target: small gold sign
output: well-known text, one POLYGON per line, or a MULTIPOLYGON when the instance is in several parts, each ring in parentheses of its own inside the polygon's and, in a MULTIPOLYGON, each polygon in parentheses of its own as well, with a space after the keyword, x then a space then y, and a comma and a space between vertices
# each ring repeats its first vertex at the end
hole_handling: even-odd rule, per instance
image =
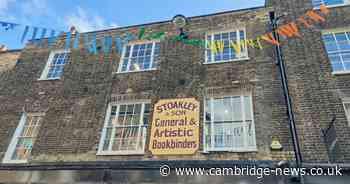
POLYGON ((154 109, 151 131, 149 149, 154 155, 187 155, 194 154, 198 150, 199 146, 199 113, 200 105, 198 101, 194 98, 182 98, 178 99, 171 99, 161 100, 155 104, 154 109))
POLYGON ((282 148, 282 146, 278 140, 278 138, 277 140, 276 138, 272 140, 271 146, 270 146, 272 150, 281 150, 282 148))

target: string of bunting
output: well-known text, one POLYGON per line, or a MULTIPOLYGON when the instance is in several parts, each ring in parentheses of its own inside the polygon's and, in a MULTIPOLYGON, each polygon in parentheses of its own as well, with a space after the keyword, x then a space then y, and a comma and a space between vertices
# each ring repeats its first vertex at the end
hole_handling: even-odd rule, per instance
MULTIPOLYGON (((24 30, 21 37, 21 43, 25 43, 23 42, 27 39, 31 39, 32 41, 38 39, 42 39, 46 37, 47 36, 52 37, 59 36, 63 34, 63 31, 59 31, 52 29, 43 27, 39 27, 26 25, 24 26, 24 30), (56 33, 59 33, 57 36, 56 33), (48 34, 49 32, 50 30, 50 34, 48 34), (31 32, 31 37, 30 35, 31 32)), ((14 30, 15 29, 21 25, 16 23, 0 21, 0 28, 4 29, 6 31, 14 30)))
MULTIPOLYGON (((96 47, 97 41, 101 43, 103 53, 107 54, 111 53, 113 41, 115 44, 115 48, 117 53, 121 54, 123 46, 134 40, 154 40, 152 39, 162 40, 169 38, 173 41, 179 41, 185 44, 197 46, 203 46, 215 53, 222 53, 224 50, 224 40, 210 41, 198 39, 191 39, 183 37, 183 35, 170 35, 164 32, 153 33, 146 35, 146 31, 143 27, 132 33, 127 32, 122 36, 117 34, 104 36, 100 39, 97 40, 96 32, 80 34, 74 30, 70 30, 69 32, 60 32, 57 36, 55 30, 52 30, 48 38, 48 46, 50 49, 61 35, 65 40, 65 49, 71 49, 71 45, 75 50, 79 47, 79 42, 83 41, 84 48, 91 54, 98 54, 99 52, 96 47), (70 44, 73 42, 73 45, 70 44)), ((308 10, 305 14, 301 16, 295 21, 279 26, 276 31, 278 34, 285 38, 300 37, 299 28, 300 24, 308 28, 316 28, 312 25, 315 23, 324 22, 325 18, 323 17, 314 10, 308 10)), ((238 55, 241 51, 241 48, 248 47, 248 46, 253 48, 262 50, 263 48, 262 40, 270 44, 277 45, 282 44, 272 36, 272 32, 268 32, 253 39, 246 39, 239 42, 231 40, 229 42, 229 47, 234 49, 238 55)), ((49 29, 35 27, 25 26, 21 39, 22 44, 32 28, 32 34, 31 41, 39 43, 37 46, 43 46, 42 41, 45 37, 49 29), (41 32, 39 40, 36 39, 38 33, 41 28, 41 32)), ((12 30, 20 24, 5 22, 0 21, 0 25, 7 30, 12 30)), ((324 5, 320 5, 320 12, 324 15, 329 14, 329 9, 324 5)))

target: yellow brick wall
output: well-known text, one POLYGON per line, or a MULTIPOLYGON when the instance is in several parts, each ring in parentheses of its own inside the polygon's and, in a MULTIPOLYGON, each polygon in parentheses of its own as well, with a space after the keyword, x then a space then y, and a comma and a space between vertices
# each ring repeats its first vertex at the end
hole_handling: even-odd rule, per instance
POLYGON ((2 72, 10 70, 15 67, 16 62, 20 55, 20 51, 16 51, 18 50, 14 51, 0 52, 0 72, 2 72))

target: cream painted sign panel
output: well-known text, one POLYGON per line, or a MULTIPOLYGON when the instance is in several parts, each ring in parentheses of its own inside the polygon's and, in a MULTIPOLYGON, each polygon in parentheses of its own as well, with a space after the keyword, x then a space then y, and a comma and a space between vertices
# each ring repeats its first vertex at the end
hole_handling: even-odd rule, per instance
POLYGON ((178 99, 167 99, 161 100, 156 103, 154 107, 153 116, 150 139, 149 149, 153 155, 189 155, 193 154, 198 150, 199 146, 199 121, 200 105, 198 101, 194 98, 180 98, 178 99))

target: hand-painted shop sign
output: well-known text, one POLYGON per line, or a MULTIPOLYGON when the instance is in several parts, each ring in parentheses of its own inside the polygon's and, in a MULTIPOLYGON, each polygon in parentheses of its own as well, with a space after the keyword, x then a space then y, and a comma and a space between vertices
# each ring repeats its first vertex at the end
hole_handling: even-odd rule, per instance
POLYGON ((149 148, 153 155, 189 155, 193 154, 198 150, 199 146, 199 111, 200 105, 198 101, 194 98, 183 98, 181 99, 167 99, 161 100, 156 103, 154 107, 153 116, 150 139, 149 148))

